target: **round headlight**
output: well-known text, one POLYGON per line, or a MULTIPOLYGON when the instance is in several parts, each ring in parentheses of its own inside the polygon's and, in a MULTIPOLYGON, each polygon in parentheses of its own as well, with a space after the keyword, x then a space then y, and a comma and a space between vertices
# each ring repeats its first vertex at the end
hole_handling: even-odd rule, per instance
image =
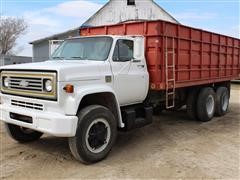
POLYGON ((44 86, 45 84, 45 89, 47 92, 51 92, 53 90, 52 81, 50 80, 46 80, 44 86))
POLYGON ((5 77, 3 81, 3 85, 6 87, 9 87, 9 78, 5 77))

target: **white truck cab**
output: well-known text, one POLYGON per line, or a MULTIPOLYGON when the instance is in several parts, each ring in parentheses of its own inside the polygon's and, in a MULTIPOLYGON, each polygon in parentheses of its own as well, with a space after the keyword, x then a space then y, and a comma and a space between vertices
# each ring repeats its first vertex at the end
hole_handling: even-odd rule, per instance
MULTIPOLYGON (((144 37, 140 36, 92 36, 88 37, 79 37, 68 39, 62 43, 58 49, 53 54, 51 59, 45 62, 6 66, 1 67, 1 103, 0 107, 1 117, 0 119, 5 122, 7 130, 14 139, 20 142, 24 142, 33 141, 39 139, 44 132, 59 137, 68 137, 71 151, 75 158, 86 163, 92 163, 101 160, 106 157, 111 149, 116 137, 117 132, 117 128, 125 128, 132 124, 122 119, 128 113, 123 113, 122 108, 137 104, 143 103, 147 96, 149 88, 149 77, 144 52, 144 37)), ((151 110, 146 110, 146 114, 151 114, 151 110)))

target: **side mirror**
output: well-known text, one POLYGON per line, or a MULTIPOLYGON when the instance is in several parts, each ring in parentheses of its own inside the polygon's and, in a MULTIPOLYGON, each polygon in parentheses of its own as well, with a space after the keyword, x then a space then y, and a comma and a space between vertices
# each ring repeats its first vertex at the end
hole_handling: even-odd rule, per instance
POLYGON ((135 59, 137 60, 142 59, 144 51, 143 47, 144 45, 144 39, 141 37, 137 37, 134 41, 134 58, 133 63, 135 59))

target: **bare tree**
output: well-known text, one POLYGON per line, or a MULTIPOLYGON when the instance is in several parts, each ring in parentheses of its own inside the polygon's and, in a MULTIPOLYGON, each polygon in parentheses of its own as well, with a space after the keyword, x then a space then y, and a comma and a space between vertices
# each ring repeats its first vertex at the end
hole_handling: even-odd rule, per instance
POLYGON ((11 53, 12 49, 16 46, 16 41, 19 37, 25 33, 27 28, 27 24, 24 19, 20 18, 14 18, 10 17, 2 18, 1 16, 0 25, 0 55, 12 54, 11 53))

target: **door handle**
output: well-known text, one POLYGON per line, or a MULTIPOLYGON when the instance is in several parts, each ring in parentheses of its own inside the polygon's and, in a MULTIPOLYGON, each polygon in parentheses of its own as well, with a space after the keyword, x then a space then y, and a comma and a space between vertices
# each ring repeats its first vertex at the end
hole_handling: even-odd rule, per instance
POLYGON ((135 63, 141 62, 141 60, 133 59, 132 62, 135 63))
POLYGON ((144 65, 138 65, 139 68, 144 68, 146 66, 144 65))

